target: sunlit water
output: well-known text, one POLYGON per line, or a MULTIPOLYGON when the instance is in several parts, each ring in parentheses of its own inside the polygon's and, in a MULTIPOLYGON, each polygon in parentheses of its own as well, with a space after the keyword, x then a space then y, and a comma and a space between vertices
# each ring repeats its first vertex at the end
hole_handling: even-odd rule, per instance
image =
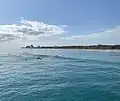
POLYGON ((0 101, 120 101, 120 52, 99 52, 95 51, 73 50, 37 50, 21 49, 19 50, 15 50, 11 51, 8 53, 1 53, 0 56, 0 101))

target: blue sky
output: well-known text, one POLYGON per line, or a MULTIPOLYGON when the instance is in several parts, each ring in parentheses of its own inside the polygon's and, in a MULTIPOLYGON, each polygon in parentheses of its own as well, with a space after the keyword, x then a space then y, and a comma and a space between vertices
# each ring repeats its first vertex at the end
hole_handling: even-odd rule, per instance
MULTIPOLYGON (((5 27, 4 25, 8 25, 18 24, 18 21, 22 20, 21 19, 20 17, 22 17, 26 20, 36 22, 34 21, 41 22, 42 22, 48 25, 53 25, 58 26, 63 25, 67 25, 67 27, 62 30, 66 30, 65 33, 60 33, 60 35, 50 36, 46 41, 46 36, 38 37, 44 39, 42 42, 39 40, 33 42, 39 42, 47 44, 51 42, 52 44, 57 43, 55 39, 57 38, 59 44, 64 44, 60 42, 63 42, 69 44, 99 44, 97 43, 106 44, 120 44, 120 42, 117 38, 120 36, 118 30, 120 29, 117 27, 117 33, 118 33, 115 39, 110 39, 113 37, 107 37, 107 43, 105 38, 102 38, 106 41, 97 42, 98 39, 94 39, 95 41, 89 42, 90 39, 88 38, 83 40, 80 36, 83 36, 88 37, 87 35, 99 34, 104 35, 103 31, 115 30, 114 33, 116 32, 116 26, 120 25, 120 0, 1 0, 0 3, 0 25, 5 27), (72 38, 70 37, 74 38, 72 40, 68 40, 72 38), (81 41, 79 43, 79 37, 81 41), (88 41, 84 41, 87 40, 89 40, 88 41)), ((114 36, 113 32, 111 36, 114 36)), ((22 42, 25 41, 24 39, 22 42)), ((9 34, 8 32, 7 35, 9 34)))

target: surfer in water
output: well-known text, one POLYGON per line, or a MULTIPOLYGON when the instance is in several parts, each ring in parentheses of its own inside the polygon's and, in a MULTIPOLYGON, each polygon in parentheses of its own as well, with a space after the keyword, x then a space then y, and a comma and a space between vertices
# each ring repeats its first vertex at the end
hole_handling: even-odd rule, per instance
POLYGON ((37 60, 41 60, 41 58, 39 57, 37 57, 37 60))

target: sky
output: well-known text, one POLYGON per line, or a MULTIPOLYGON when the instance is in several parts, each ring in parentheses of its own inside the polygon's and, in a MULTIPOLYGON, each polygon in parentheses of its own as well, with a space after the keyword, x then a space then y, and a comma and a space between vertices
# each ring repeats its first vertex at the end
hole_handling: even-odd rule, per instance
POLYGON ((0 0, 0 45, 3 46, 7 47, 9 46, 13 47, 17 46, 18 47, 30 44, 37 45, 80 45, 101 44, 120 44, 120 0, 0 0))

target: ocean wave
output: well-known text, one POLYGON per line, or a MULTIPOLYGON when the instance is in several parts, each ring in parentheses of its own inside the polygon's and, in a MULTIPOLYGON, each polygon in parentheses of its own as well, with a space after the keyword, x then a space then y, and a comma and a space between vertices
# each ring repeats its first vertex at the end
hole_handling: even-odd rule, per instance
MULTIPOLYGON (((47 54, 49 55, 45 54, 47 55, 43 54, 35 54, 27 53, 23 53, 19 55, 9 55, 9 56, 21 59, 25 59, 29 60, 34 59, 38 59, 38 56, 41 60, 45 58, 52 59, 59 59, 57 60, 61 59, 59 60, 64 60, 78 62, 86 63, 93 64, 91 63, 101 64, 105 64, 103 65, 108 64, 120 65, 120 63, 119 62, 115 62, 107 60, 103 60, 91 59, 84 59, 80 58, 70 57, 62 55, 55 55, 47 54)), ((115 55, 114 53, 113 55, 115 55)))

